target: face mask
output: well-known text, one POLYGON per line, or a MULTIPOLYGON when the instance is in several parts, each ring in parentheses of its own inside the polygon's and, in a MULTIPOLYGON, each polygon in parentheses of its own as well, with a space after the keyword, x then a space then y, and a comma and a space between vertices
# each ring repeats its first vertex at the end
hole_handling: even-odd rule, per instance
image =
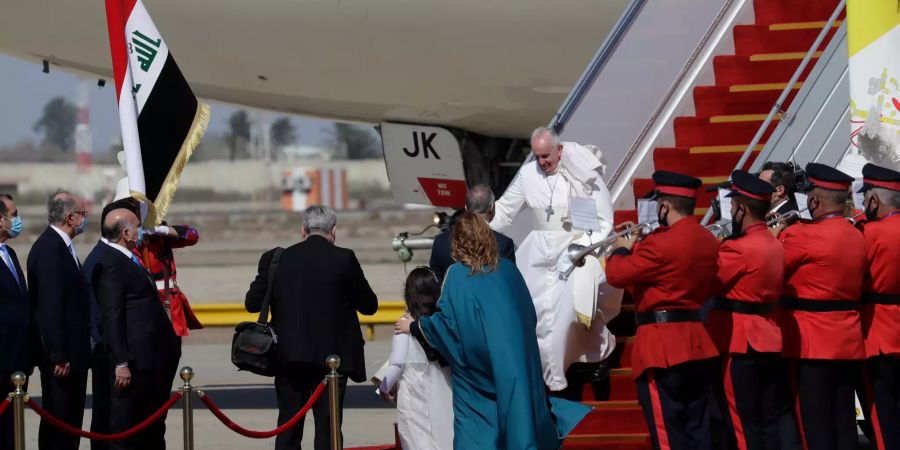
POLYGON ((807 208, 810 215, 812 215, 818 207, 818 199, 811 195, 807 197, 807 208), (815 203, 815 207, 813 206, 815 203))
POLYGON ((873 207, 873 202, 875 199, 875 197, 871 197, 866 205, 864 212, 866 217, 869 221, 873 221, 877 220, 877 207, 873 207))
POLYGON ((74 228, 75 234, 77 236, 83 233, 88 223, 88 220, 86 216, 84 216, 82 221, 80 225, 74 228))
POLYGON ((8 231, 11 238, 15 238, 21 233, 23 226, 21 218, 18 216, 11 218, 11 227, 8 231))
POLYGON ((137 232, 137 240, 135 241, 135 245, 139 247, 142 243, 144 236, 144 230, 142 227, 138 227, 137 232))
POLYGON ((744 209, 741 207, 736 210, 732 216, 731 229, 731 236, 739 236, 742 232, 742 221, 746 214, 744 209), (739 220, 738 214, 742 214, 739 220))
POLYGON ((669 225, 668 222, 667 218, 668 212, 668 206, 665 206, 666 210, 665 214, 662 212, 663 206, 661 205, 657 213, 658 222, 660 226, 664 226, 665 227, 669 225))

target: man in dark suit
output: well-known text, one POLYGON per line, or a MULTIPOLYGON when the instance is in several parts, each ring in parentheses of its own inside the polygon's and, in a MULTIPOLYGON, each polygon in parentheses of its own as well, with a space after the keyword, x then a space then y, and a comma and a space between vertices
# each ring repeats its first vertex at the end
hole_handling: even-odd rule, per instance
MULTIPOLYGON (((357 382, 366 381, 363 340, 357 313, 372 315, 378 310, 378 300, 367 281, 353 251, 335 246, 336 214, 327 207, 316 205, 307 208, 304 214, 302 230, 303 241, 284 250, 270 287, 272 324, 277 335, 280 355, 284 366, 274 380, 279 411, 278 424, 284 424, 306 403, 327 372, 324 362, 328 355, 335 354, 341 358, 340 404, 342 409, 346 377, 357 382)), ((261 256, 257 278, 251 283, 244 305, 249 312, 259 312, 266 292, 274 249, 261 256)), ((316 450, 330 449, 329 406, 324 395, 314 406, 316 450)), ((276 437, 276 449, 298 449, 302 440, 303 426, 302 420, 296 427, 276 437)))
POLYGON ((795 185, 794 168, 790 163, 767 161, 763 166, 758 177, 774 186, 776 191, 772 195, 770 212, 766 215, 769 217, 779 214, 784 214, 790 211, 798 211, 798 206, 794 197, 795 185))
MULTIPOLYGON (((484 184, 478 184, 469 189, 466 200, 466 210, 477 214, 487 222, 492 220, 495 212, 494 207, 495 197, 490 187, 484 184)), ((429 265, 439 277, 442 279, 447 269, 455 262, 451 256, 451 245, 452 229, 441 233, 434 238, 429 265)), ((498 231, 493 231, 496 239, 500 257, 508 259, 515 262, 515 246, 513 240, 498 231)))
MULTIPOLYGON (((176 336, 160 301, 155 285, 131 249, 139 245, 142 235, 138 218, 131 210, 112 204, 113 209, 105 209, 106 217, 102 225, 102 236, 107 240, 96 245, 96 257, 90 278, 100 309, 101 316, 102 344, 106 347, 109 364, 107 373, 111 378, 110 432, 115 433, 124 431, 138 424, 159 409, 169 398, 174 374, 168 369, 180 355, 176 336)), ((114 449, 165 449, 165 416, 144 431, 125 441, 112 442, 110 447, 114 449)))
MULTIPOLYGON (((109 358, 107 346, 103 343, 100 307, 93 289, 93 284, 91 278, 98 261, 109 242, 102 236, 85 260, 83 266, 83 272, 89 297, 91 318, 91 354, 90 367, 92 374, 91 380, 92 390, 92 409, 90 431, 97 433, 109 433, 112 381, 114 377, 113 367, 109 358)), ((130 198, 115 201, 104 207, 101 217, 101 224, 105 222, 110 211, 121 208, 130 209, 137 217, 140 213, 138 201, 130 198)), ((110 448, 109 441, 91 440, 91 450, 105 450, 110 448)))
MULTIPOLYGON (((17 236, 21 230, 21 221, 13 198, 7 194, 0 194, 0 262, 0 388, 0 397, 14 390, 10 380, 12 374, 18 370, 30 375, 33 368, 30 351, 31 318, 25 276, 20 266, 16 253, 8 244, 8 240, 17 236)), ((13 438, 13 411, 8 407, 5 413, 0 414, 0 450, 12 450, 14 445, 13 438)))
MULTIPOLYGON (((89 307, 84 279, 72 239, 83 231, 87 221, 83 200, 65 191, 58 191, 48 199, 48 217, 50 225, 34 243, 27 259, 29 294, 33 314, 40 340, 39 363, 44 408, 58 418, 75 427, 82 427, 90 349, 89 307)), ((38 440, 40 449, 78 449, 79 438, 63 433, 42 419, 38 440)))

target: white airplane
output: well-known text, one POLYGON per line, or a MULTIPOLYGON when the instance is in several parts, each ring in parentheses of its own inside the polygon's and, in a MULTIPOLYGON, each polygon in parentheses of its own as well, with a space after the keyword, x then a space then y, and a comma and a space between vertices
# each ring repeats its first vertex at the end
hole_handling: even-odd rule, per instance
MULTIPOLYGON (((464 130, 495 138, 523 138, 534 128, 549 121, 628 2, 624 0, 513 0, 259 0, 255 1, 171 0, 146 0, 145 5, 198 97, 309 116, 380 123, 385 121, 435 125, 464 130)), ((0 19, 0 52, 28 60, 49 62, 50 67, 110 79, 112 73, 103 1, 30 0, 4 2, 0 19)))

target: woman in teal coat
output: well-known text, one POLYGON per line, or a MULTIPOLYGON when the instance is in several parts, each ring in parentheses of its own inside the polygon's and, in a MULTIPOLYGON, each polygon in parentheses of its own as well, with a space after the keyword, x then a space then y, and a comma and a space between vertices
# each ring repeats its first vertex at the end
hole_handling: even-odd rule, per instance
POLYGON ((409 332, 425 345, 435 350, 450 363, 453 388, 454 428, 454 449, 559 449, 563 439, 591 409, 581 404, 547 396, 544 384, 536 335, 536 314, 525 282, 514 263, 499 258, 494 235, 484 220, 470 212, 458 217, 452 236, 452 256, 457 262, 447 270, 437 313, 414 322, 402 319, 397 325, 398 332, 409 332))

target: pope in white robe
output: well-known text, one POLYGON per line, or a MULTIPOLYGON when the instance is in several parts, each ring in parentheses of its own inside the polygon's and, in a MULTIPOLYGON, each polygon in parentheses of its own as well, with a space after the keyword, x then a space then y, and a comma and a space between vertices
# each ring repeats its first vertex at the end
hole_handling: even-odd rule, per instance
POLYGON ((575 269, 567 281, 559 275, 571 266, 566 251, 571 242, 587 245, 607 237, 613 229, 613 209, 610 195, 601 177, 603 166, 594 148, 570 142, 560 142, 558 136, 548 129, 538 128, 532 137, 532 148, 535 158, 523 166, 495 206, 496 215, 490 224, 494 230, 506 233, 517 242, 516 262, 527 283, 537 313, 537 334, 545 382, 552 391, 561 391, 567 387, 566 371, 574 362, 591 363, 605 360, 615 348, 615 338, 604 325, 619 313, 623 291, 608 286, 599 259, 588 257, 584 266, 575 269), (573 227, 569 204, 570 198, 591 198, 596 206, 596 224, 591 234, 573 227))

